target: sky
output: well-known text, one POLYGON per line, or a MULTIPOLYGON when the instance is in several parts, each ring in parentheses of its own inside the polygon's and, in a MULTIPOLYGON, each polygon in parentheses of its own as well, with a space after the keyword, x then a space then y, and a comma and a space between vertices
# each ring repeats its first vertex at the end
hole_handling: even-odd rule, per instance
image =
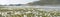
POLYGON ((35 1, 39 1, 37 0, 0 0, 0 4, 4 4, 2 5, 7 4, 24 4, 35 1))

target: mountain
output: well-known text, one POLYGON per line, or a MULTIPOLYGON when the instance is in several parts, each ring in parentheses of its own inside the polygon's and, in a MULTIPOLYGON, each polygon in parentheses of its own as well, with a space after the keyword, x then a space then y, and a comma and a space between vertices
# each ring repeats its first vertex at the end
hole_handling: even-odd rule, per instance
POLYGON ((9 4, 9 6, 19 6, 23 4, 21 4, 9 4))
POLYGON ((40 5, 40 1, 36 1, 28 3, 30 5, 40 5))

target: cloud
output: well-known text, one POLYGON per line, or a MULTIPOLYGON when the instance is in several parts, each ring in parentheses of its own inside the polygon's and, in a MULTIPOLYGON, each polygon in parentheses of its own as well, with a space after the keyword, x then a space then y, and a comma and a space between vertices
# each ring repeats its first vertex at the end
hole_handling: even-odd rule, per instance
POLYGON ((0 4, 25 4, 29 2, 38 1, 36 0, 0 0, 0 4))

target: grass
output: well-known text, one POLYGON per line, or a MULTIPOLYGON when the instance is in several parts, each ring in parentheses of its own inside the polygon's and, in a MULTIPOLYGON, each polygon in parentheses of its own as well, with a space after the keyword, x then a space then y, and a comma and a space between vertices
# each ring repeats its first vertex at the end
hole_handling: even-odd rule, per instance
MULTIPOLYGON (((50 12, 43 10, 45 9, 35 8, 23 8, 25 9, 21 8, 17 8, 19 9, 11 9, 13 10, 5 9, 0 9, 0 12, 7 12, 12 11, 11 13, 7 14, 6 13, 6 17, 8 16, 9 17, 24 17, 24 15, 27 15, 27 17, 33 17, 37 16, 40 17, 40 16, 45 17, 49 17, 53 16, 51 17, 57 16, 55 17, 60 16, 60 12, 59 14, 60 11, 56 11, 52 10, 54 11, 48 11, 50 12), (30 13, 25 13, 27 12, 32 12, 30 13), (38 11, 38 9, 39 9, 39 10, 38 11), (12 13, 13 12, 13 15, 12 13), (18 12, 20 13, 17 13, 18 12), (18 14, 15 14, 16 13, 18 14)), ((1 16, 3 16, 2 13, 1 16)))

